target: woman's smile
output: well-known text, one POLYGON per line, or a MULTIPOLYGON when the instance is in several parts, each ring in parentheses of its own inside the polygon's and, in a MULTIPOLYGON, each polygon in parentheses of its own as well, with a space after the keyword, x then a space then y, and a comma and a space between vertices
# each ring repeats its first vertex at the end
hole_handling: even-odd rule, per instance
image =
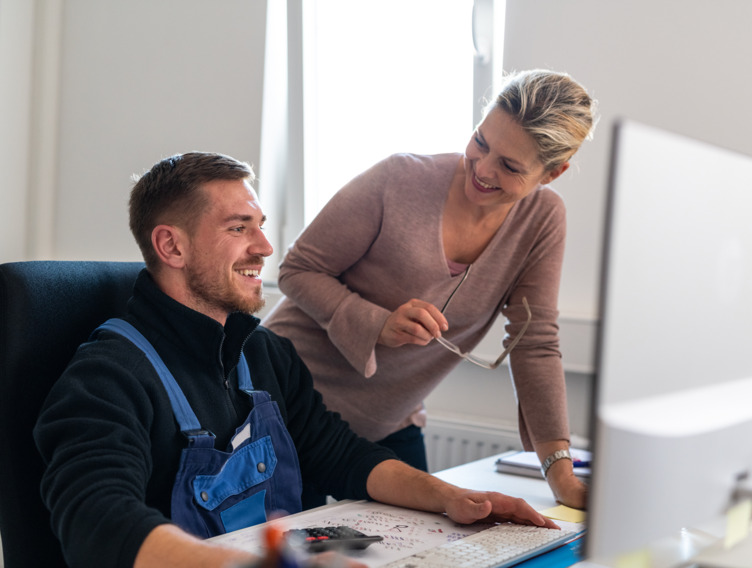
POLYGON ((479 191, 485 193, 489 193, 500 190, 500 188, 491 184, 489 184, 483 181, 473 172, 472 178, 472 182, 475 188, 479 191))

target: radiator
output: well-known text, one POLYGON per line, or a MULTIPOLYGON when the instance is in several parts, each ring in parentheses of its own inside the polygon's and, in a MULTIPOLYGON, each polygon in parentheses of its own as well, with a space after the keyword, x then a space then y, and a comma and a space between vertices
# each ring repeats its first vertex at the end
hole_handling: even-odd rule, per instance
POLYGON ((434 472, 507 451, 522 449, 517 429, 465 423, 460 421, 440 418, 434 418, 430 417, 424 431, 429 471, 434 472))

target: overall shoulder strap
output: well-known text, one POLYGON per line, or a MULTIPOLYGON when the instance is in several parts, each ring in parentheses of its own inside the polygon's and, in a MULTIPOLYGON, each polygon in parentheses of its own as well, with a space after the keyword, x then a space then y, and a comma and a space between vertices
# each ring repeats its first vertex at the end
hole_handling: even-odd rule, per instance
POLYGON ((201 433, 202 429, 198 420, 174 377, 149 341, 134 327, 123 319, 113 318, 98 326, 93 335, 99 330, 107 330, 120 334, 142 350, 155 369, 166 390, 174 413, 182 433, 190 437, 201 433))
POLYGON ((254 390, 250 374, 250 370, 246 359, 244 353, 241 352, 241 354, 237 368, 238 376, 239 389, 250 395, 254 390))

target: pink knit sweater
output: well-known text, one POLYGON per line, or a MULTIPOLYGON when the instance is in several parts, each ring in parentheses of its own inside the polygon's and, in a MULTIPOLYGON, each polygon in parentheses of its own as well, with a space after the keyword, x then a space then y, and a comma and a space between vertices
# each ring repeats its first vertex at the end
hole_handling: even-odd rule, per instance
MULTIPOLYGON (((399 153, 380 162, 351 181, 337 193, 291 247, 280 267, 279 286, 286 296, 263 323, 272 330, 291 339, 308 367, 328 407, 341 413, 357 433, 376 441, 411 423, 411 417, 427 395, 462 360, 434 341, 425 346, 408 345, 393 349, 375 344, 390 311, 414 297, 442 307, 463 276, 451 276, 443 249, 441 225, 442 211, 460 154, 425 156, 399 153)), ((532 449, 531 440, 546 441, 569 438, 564 376, 559 349, 557 301, 565 237, 565 207, 558 193, 543 186, 515 204, 500 229, 477 260, 445 312, 450 328, 444 336, 467 352, 477 345, 500 313, 507 319, 505 343, 518 332, 527 317, 521 301, 525 295, 533 313, 532 323, 509 358, 519 406, 520 435, 526 449, 532 449)))

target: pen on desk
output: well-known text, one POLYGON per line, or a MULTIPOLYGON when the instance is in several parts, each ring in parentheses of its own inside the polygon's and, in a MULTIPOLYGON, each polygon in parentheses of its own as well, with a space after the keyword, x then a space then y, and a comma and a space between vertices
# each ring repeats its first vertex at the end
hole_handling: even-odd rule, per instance
POLYGON ((267 554, 263 566, 273 568, 301 568, 303 564, 299 562, 286 539, 285 532, 281 525, 274 523, 270 523, 266 528, 264 534, 264 539, 266 546, 267 554))

